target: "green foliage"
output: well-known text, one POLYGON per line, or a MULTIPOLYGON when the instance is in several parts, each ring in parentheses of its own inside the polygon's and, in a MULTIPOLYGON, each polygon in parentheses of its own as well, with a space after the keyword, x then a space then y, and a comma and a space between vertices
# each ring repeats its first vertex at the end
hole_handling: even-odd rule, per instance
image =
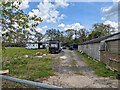
POLYGON ((63 36, 63 32, 59 31, 61 30, 52 29, 48 29, 45 34, 45 37, 46 35, 49 39, 50 37, 50 40, 59 40, 59 38, 63 36))
POLYGON ((65 31, 66 33, 66 37, 67 35, 68 40, 71 40, 74 34, 74 29, 69 29, 65 31))
POLYGON ((111 34, 111 32, 115 32, 114 31, 115 28, 114 28, 109 25, 105 25, 102 23, 98 23, 93 25, 93 29, 91 33, 89 34, 88 39, 90 40, 95 38, 99 38, 103 36, 105 36, 111 34))
POLYGON ((73 30, 75 29, 69 29, 65 31, 65 37, 64 35, 65 39, 63 44, 67 46, 73 45, 71 44, 73 43, 84 43, 82 42, 86 41, 86 39, 89 33, 87 29, 73 30), (76 37, 73 37, 74 36, 76 37))
POLYGON ((73 43, 72 40, 70 40, 68 41, 64 43, 63 42, 63 46, 65 46, 70 47, 72 44, 73 43))
POLYGON ((15 42, 15 40, 18 42, 27 42, 29 38, 30 39, 32 38, 26 36, 30 36, 31 35, 29 31, 26 29, 30 29, 31 32, 37 33, 38 32, 34 29, 39 25, 39 23, 43 21, 39 16, 38 18, 35 14, 33 17, 31 17, 28 15, 24 13, 24 11, 19 8, 20 7, 18 6, 22 3, 17 1, 18 4, 19 2, 19 5, 16 5, 15 6, 14 2, 6 2, 2 1, 0 5, 1 9, 0 13, 2 18, 0 18, 1 22, 2 29, 1 30, 3 31, 8 30, 5 34, 1 35, 3 36, 3 42, 7 42, 12 43, 10 42, 15 42), (34 21, 37 23, 32 23, 30 26, 30 22, 31 22, 34 21))
POLYGON ((4 63, 3 66, 3 70, 5 69, 6 71, 6 69, 10 70, 9 76, 10 75, 17 76, 19 78, 30 80, 35 80, 42 77, 45 77, 50 76, 55 74, 51 72, 53 72, 53 69, 50 65, 49 67, 50 61, 54 61, 52 59, 46 58, 40 58, 42 59, 34 58, 29 58, 25 59, 23 58, 21 59, 9 59, 9 62, 4 63))
POLYGON ((120 72, 114 72, 112 71, 108 68, 106 66, 103 62, 99 61, 95 61, 91 59, 89 59, 87 55, 83 54, 82 54, 79 52, 76 51, 74 52, 82 56, 84 60, 89 66, 93 67, 94 70, 97 75, 105 77, 114 76, 118 76, 116 75, 120 73, 120 72))
POLYGON ((3 52, 3 58, 7 57, 5 58, 7 59, 3 59, 2 65, 2 69, 4 70, 8 69, 10 71, 8 75, 14 77, 14 76, 18 78, 30 80, 36 81, 36 80, 41 78, 44 77, 50 76, 52 75, 56 75, 53 73, 54 69, 51 64, 51 62, 54 60, 50 58, 39 58, 35 57, 34 53, 35 54, 37 52, 42 52, 43 54, 48 53, 48 51, 44 49, 30 50, 20 47, 5 47, 6 51, 5 49, 5 52, 3 52), (26 55, 28 55, 28 58, 23 57, 26 55))

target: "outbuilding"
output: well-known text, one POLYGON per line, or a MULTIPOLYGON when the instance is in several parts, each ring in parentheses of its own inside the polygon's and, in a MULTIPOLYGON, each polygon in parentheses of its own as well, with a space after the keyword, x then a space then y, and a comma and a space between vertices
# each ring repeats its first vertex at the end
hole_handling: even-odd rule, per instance
MULTIPOLYGON (((115 40, 115 39, 119 40, 118 36, 119 38, 120 36, 120 32, 117 33, 105 36, 100 38, 94 39, 87 41, 82 44, 81 43, 78 47, 78 51, 81 52, 85 53, 89 56, 93 58, 93 59, 100 60, 100 51, 104 51, 105 49, 106 47, 107 49, 106 42, 109 40, 115 40)), ((113 45, 112 47, 114 47, 113 45)))
POLYGON ((117 33, 105 36, 100 38, 94 39, 87 41, 82 44, 81 43, 78 47, 78 51, 86 54, 94 59, 101 61, 102 61, 107 65, 113 67, 113 61, 114 63, 114 64, 115 69, 119 68, 117 67, 115 67, 115 65, 119 66, 116 64, 115 63, 120 62, 118 61, 119 59, 117 58, 120 58, 120 32, 117 33))

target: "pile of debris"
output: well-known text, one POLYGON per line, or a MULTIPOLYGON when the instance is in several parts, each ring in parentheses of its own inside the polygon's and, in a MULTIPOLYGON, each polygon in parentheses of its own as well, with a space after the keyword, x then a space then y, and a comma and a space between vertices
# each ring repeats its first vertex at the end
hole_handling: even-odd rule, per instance
POLYGON ((0 75, 3 75, 9 73, 9 70, 0 70, 0 75))
POLYGON ((43 54, 42 52, 38 52, 34 55, 40 55, 35 57, 40 58, 47 56, 47 54, 43 54))

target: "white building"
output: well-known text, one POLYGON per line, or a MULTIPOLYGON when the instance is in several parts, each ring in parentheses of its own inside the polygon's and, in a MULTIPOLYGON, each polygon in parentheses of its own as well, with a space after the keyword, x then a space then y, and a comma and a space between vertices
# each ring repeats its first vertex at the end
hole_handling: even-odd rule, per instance
POLYGON ((31 44, 26 44, 26 47, 24 48, 29 49, 38 49, 38 44, 33 44, 35 43, 31 44))

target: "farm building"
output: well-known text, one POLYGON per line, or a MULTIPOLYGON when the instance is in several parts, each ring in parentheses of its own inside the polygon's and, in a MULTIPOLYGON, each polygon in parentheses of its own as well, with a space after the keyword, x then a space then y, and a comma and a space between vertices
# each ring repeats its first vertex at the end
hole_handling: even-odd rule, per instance
POLYGON ((86 53, 86 54, 94 59, 101 61, 102 61, 109 66, 112 66, 114 61, 114 67, 116 68, 118 67, 115 67, 117 62, 119 62, 118 59, 119 57, 120 59, 119 53, 120 55, 120 32, 119 32, 111 35, 109 35, 99 38, 90 40, 91 41, 87 41, 82 44, 81 43, 78 47, 78 51, 81 52, 86 53))
POLYGON ((101 51, 100 52, 100 60, 106 64, 107 65, 111 67, 112 69, 117 70, 118 70, 118 66, 120 65, 119 61, 120 63, 120 33, 116 35, 114 35, 114 36, 102 41, 101 42, 101 43, 105 43, 105 44, 101 51))

